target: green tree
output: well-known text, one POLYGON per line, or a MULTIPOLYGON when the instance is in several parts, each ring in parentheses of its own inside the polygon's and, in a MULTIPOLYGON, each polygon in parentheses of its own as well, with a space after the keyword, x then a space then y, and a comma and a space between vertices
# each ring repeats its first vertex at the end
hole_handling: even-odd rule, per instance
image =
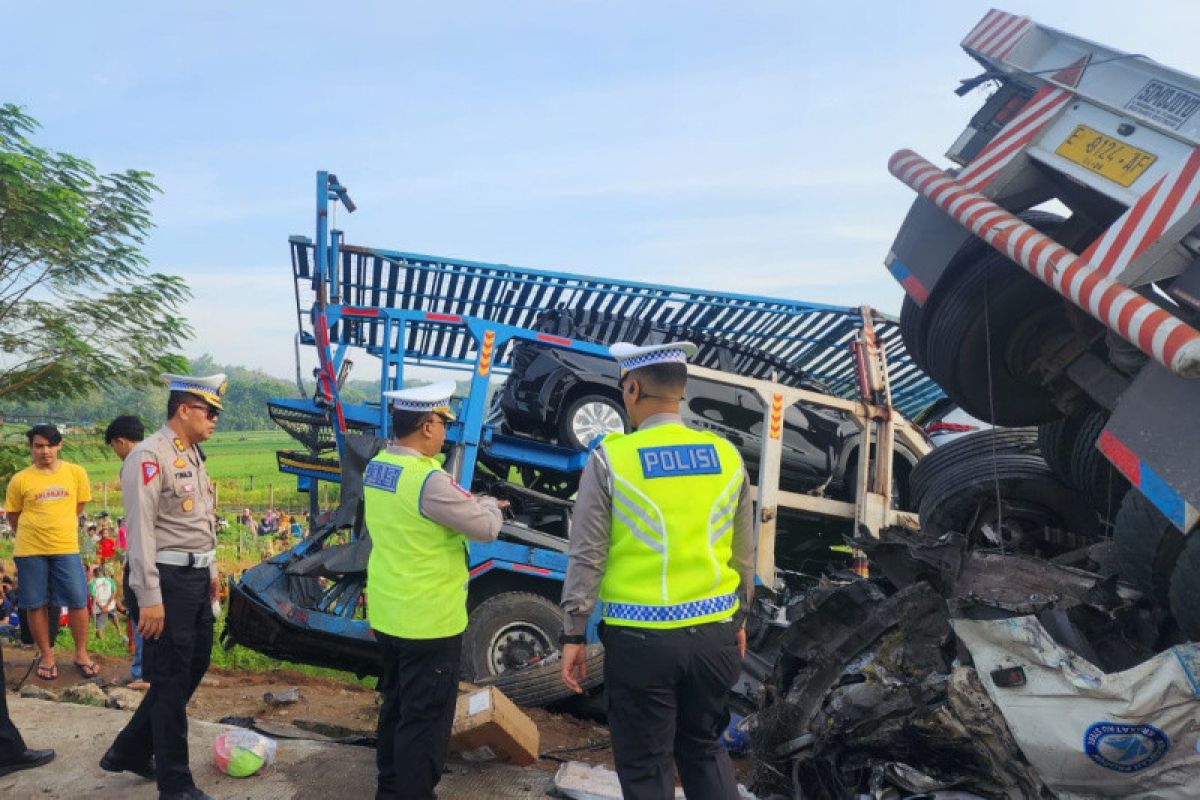
POLYGON ((28 140, 39 124, 13 104, 0 105, 0 403, 10 404, 81 396, 98 387, 151 384, 162 371, 186 370, 187 361, 173 352, 191 333, 179 309, 190 293, 181 278, 152 272, 140 250, 152 225, 149 205, 158 188, 148 172, 132 170, 102 175, 85 159, 40 147, 28 140))

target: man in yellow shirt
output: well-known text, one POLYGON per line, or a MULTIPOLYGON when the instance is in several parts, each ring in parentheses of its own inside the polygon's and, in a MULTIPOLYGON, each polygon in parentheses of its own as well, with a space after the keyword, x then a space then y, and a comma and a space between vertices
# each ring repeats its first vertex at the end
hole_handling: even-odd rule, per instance
POLYGON ((91 497, 88 477, 83 467, 59 459, 63 436, 53 425, 35 425, 26 434, 32 457, 32 465, 16 474, 9 483, 5 500, 9 523, 16 532, 14 555, 18 576, 18 604, 27 611, 29 627, 40 653, 36 675, 43 680, 57 679, 59 673, 49 636, 47 606, 68 607, 70 627, 75 645, 74 664, 85 678, 97 677, 99 669, 87 652, 88 623, 86 581, 79 553, 77 519, 91 497))

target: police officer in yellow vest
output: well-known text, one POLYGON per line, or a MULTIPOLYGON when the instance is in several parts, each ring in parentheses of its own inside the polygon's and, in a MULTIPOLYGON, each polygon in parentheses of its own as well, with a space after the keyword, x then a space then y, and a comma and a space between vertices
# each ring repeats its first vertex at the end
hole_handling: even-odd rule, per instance
POLYGON ((752 503, 742 460, 734 447, 717 435, 685 428, 678 411, 686 390, 687 360, 697 349, 689 342, 639 347, 621 342, 609 348, 620 367, 623 401, 635 433, 607 435, 583 471, 572 520, 568 569, 564 588, 563 681, 578 693, 585 670, 584 632, 599 592, 609 722, 617 771, 625 800, 667 800, 674 797, 674 762, 688 800, 728 800, 738 796, 731 762, 718 737, 729 722, 728 695, 738 675, 745 647, 744 618, 753 596, 754 553, 752 503))
POLYGON ((377 688, 383 696, 377 735, 377 798, 433 799, 447 756, 456 698, 463 631, 467 624, 467 539, 487 543, 497 538, 506 501, 474 496, 459 486, 434 458, 443 448, 447 425, 454 419, 449 403, 456 384, 450 381, 383 394, 391 400, 393 442, 368 463, 364 476, 365 522, 373 544, 368 563, 368 620, 382 651, 384 669, 377 688))

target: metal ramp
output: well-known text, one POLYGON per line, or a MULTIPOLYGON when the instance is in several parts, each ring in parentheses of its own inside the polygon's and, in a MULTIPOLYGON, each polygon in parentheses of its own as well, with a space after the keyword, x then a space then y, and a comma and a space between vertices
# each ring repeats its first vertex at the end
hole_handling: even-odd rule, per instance
MULTIPOLYGON (((623 320, 638 319, 660 328, 691 331, 701 336, 699 362, 714 362, 703 340, 711 337, 713 349, 721 341, 761 351, 791 371, 800 371, 842 397, 856 397, 857 383, 848 349, 861 323, 860 309, 775 298, 716 292, 531 269, 350 245, 338 244, 325 293, 327 301, 353 307, 414 309, 431 314, 432 323, 406 325, 404 342, 383 343, 384 324, 373 318, 344 318, 330 326, 331 345, 362 348, 378 356, 386 350, 403 353, 407 363, 472 368, 475 358, 473 338, 461 327, 437 324, 437 315, 478 317, 517 327, 534 328, 540 315, 551 309, 572 309, 623 320)), ((897 319, 883 315, 876 323, 877 338, 886 346, 894 405, 910 417, 943 395, 940 389, 917 367, 903 347, 897 319)), ((302 343, 316 344, 309 312, 318 298, 312 241, 305 236, 290 237, 298 320, 302 343)), ((499 350, 491 366, 501 373, 511 368, 512 343, 499 350)))

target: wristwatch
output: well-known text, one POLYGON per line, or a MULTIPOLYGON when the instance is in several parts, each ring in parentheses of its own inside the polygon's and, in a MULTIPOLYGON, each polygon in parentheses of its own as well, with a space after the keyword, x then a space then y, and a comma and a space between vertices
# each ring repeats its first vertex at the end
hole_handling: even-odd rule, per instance
POLYGON ((586 643, 586 636, 582 634, 568 634, 564 632, 559 635, 559 642, 560 646, 570 644, 582 645, 586 643))

